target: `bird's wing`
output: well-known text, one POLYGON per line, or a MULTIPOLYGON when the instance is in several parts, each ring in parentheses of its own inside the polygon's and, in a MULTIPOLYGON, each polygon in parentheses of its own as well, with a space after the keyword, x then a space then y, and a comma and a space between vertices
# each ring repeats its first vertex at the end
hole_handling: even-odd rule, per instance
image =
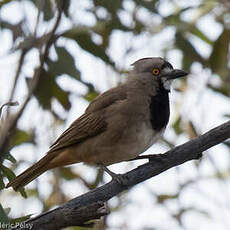
POLYGON ((61 135, 50 147, 50 151, 54 151, 76 144, 85 139, 93 136, 97 135, 105 130, 107 126, 105 115, 105 112, 107 108, 118 101, 126 99, 126 93, 124 88, 122 91, 121 87, 116 87, 100 95, 89 105, 84 114, 72 123, 68 129, 64 131, 61 135))

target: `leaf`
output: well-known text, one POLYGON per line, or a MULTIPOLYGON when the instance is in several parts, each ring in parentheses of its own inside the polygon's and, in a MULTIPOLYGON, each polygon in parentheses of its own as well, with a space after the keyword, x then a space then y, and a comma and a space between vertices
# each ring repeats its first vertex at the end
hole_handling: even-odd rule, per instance
POLYGON ((58 57, 58 60, 54 62, 55 61, 48 60, 47 65, 48 63, 49 70, 47 70, 56 76, 59 76, 63 74, 67 74, 72 77, 73 77, 78 80, 80 80, 80 71, 76 68, 74 59, 66 49, 67 48, 61 47, 55 47, 58 57))
MULTIPOLYGON (((10 147, 13 147, 19 145, 23 143, 36 143, 34 142, 35 140, 35 135, 34 130, 29 131, 27 132, 23 130, 19 129, 16 129, 14 133, 14 134, 10 140, 10 147)), ((12 160, 12 155, 11 158, 12 160)))
POLYGON ((66 180, 70 180, 75 179, 80 177, 80 175, 72 171, 71 168, 61 168, 60 171, 60 175, 66 180))
POLYGON ((177 32, 176 35, 176 46, 184 53, 183 58, 183 66, 185 70, 189 70, 193 62, 197 62, 198 61, 202 63, 204 65, 206 65, 206 62, 202 57, 196 50, 194 46, 184 37, 183 33, 179 32, 177 32), (189 56, 187 55, 185 54, 189 54, 189 56))
POLYGON ((158 2, 155 0, 150 1, 142 0, 134 0, 134 2, 138 5, 142 7, 144 7, 150 11, 156 13, 157 13, 156 7, 157 5, 156 3, 158 2))
POLYGON ((113 2, 111 5, 111 1, 105 0, 93 0, 93 2, 96 7, 100 6, 107 9, 107 10, 113 14, 115 14, 119 11, 118 10, 122 8, 122 0, 118 0, 114 1, 113 2))
POLYGON ((0 169, 0 190, 2 190, 6 187, 5 186, 3 179, 4 175, 2 171, 0 169))
POLYGON ((4 5, 11 2, 12 1, 14 0, 1 0, 0 3, 0 8, 4 5))
MULTIPOLYGON (((6 224, 10 223, 9 222, 9 220, 1 204, 0 205, 0 221, 1 225, 6 224)), ((5 228, 1 226, 2 229, 6 229, 5 228)))
POLYGON ((38 191, 38 189, 36 188, 34 189, 27 189, 27 194, 30 198, 31 196, 38 197, 39 196, 38 191))
POLYGON ((27 195, 24 188, 22 188, 24 187, 20 188, 19 187, 18 192, 20 192, 21 195, 25 198, 27 198, 27 195))
POLYGON ((13 40, 15 43, 15 40, 19 37, 21 37, 25 35, 23 29, 23 21, 20 21, 20 22, 16 24, 12 24, 8 22, 2 20, 0 25, 2 29, 3 28, 8 29, 12 32, 13 36, 13 40))
MULTIPOLYGON (((60 88, 58 84, 57 84, 55 80, 56 76, 53 75, 53 73, 47 72, 43 70, 36 89, 34 93, 35 96, 39 102, 42 107, 47 110, 51 110, 51 104, 52 98, 56 98, 61 105, 67 110, 69 109, 71 105, 68 96, 69 96, 69 92, 67 92, 60 88)), ((32 80, 27 78, 27 83, 30 87, 31 81, 32 80)))
POLYGON ((192 121, 189 121, 188 124, 188 134, 190 139, 191 139, 198 136, 199 135, 192 121))
POLYGON ((93 91, 91 91, 87 93, 84 97, 86 100, 90 102, 94 100, 99 94, 100 93, 93 91))
POLYGON ((43 11, 44 16, 44 20, 47 21, 48 21, 54 17, 54 12, 52 8, 52 4, 51 0, 33 0, 34 4, 38 7, 39 11, 40 9, 42 13, 43 11))
POLYGON ((9 181, 13 180, 16 176, 12 170, 3 165, 0 165, 1 170, 6 177, 7 177, 9 181))
POLYGON ((3 181, 3 177, 1 175, 0 177, 0 190, 3 190, 5 187, 5 185, 3 181))
POLYGON ((173 124, 173 128, 176 134, 178 135, 182 133, 183 131, 180 126, 181 122, 181 116, 179 116, 175 122, 173 124))
POLYGON ((225 28, 222 33, 219 37, 215 42, 213 47, 213 51, 212 52, 209 59, 210 63, 210 68, 211 66, 212 71, 220 75, 225 77, 226 73, 227 75, 229 71, 228 68, 228 56, 229 52, 230 34, 230 29, 227 29, 225 28))
POLYGON ((178 198, 179 194, 170 195, 166 194, 160 194, 162 195, 157 195, 156 198, 157 198, 157 202, 161 204, 164 203, 164 202, 169 200, 178 198))
POLYGON ((30 214, 22 217, 11 219, 9 220, 11 224, 15 224, 15 226, 18 222, 19 223, 23 222, 29 219, 33 214, 30 214))
POLYGON ((108 63, 113 66, 114 66, 114 64, 106 53, 103 47, 104 46, 99 45, 94 43, 91 36, 91 28, 86 26, 81 26, 70 29, 62 34, 62 37, 64 37, 75 40, 80 47, 86 51, 100 58, 107 63, 108 63))
POLYGON ((9 214, 11 210, 11 208, 7 207, 9 208, 4 208, 4 213, 5 211, 6 215, 10 215, 9 214))
POLYGON ((227 84, 223 84, 219 87, 212 86, 211 84, 207 84, 207 87, 211 89, 215 92, 220 93, 221 95, 229 97, 230 95, 229 86, 227 84))
MULTIPOLYGON (((0 169, 3 174, 3 175, 7 177, 9 181, 13 180, 16 176, 14 172, 13 171, 2 164, 0 165, 0 169)), ((25 191, 24 188, 21 188, 18 190, 25 199, 27 196, 25 191)))
MULTIPOLYGON (((69 16, 68 9, 69 11, 70 4, 70 0, 64 0, 66 2, 65 3, 63 11, 67 18, 69 16)), ((56 4, 57 4, 59 8, 61 3, 62 6, 62 2, 63 0, 57 0, 56 0, 56 4)))
POLYGON ((194 35, 199 38, 205 42, 210 45, 213 45, 213 41, 212 41, 200 30, 194 25, 190 26, 191 29, 188 31, 190 32, 194 35))
POLYGON ((8 160, 15 164, 17 162, 15 158, 9 153, 11 152, 8 152, 4 154, 4 159, 8 160))
POLYGON ((227 146, 229 149, 230 147, 230 141, 226 141, 222 143, 227 146))

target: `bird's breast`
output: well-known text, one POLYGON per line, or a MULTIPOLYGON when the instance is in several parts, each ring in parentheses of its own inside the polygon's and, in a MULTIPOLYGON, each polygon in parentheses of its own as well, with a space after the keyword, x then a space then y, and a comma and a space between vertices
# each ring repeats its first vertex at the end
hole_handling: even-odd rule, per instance
POLYGON ((143 125, 142 131, 140 133, 139 131, 138 137, 139 149, 140 147, 139 152, 141 152, 141 153, 145 151, 150 147, 159 139, 162 134, 164 130, 165 129, 162 129, 158 131, 151 129, 153 128, 148 126, 150 125, 143 125))

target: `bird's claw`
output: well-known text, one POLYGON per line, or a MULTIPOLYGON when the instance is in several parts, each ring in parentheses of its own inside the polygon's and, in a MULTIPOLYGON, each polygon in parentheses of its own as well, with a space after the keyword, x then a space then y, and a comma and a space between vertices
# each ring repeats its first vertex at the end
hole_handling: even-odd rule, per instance
POLYGON ((151 162, 153 161, 162 162, 164 160, 163 155, 165 154, 151 154, 147 155, 138 156, 135 158, 128 161, 131 161, 136 160, 147 159, 151 162))
POLYGON ((127 184, 127 179, 124 175, 120 174, 117 174, 108 169, 105 165, 100 165, 101 169, 107 173, 112 177, 112 180, 116 181, 118 183, 123 186, 126 186, 127 184))
POLYGON ((199 160, 200 159, 203 157, 203 153, 201 152, 199 153, 198 153, 195 159, 199 160))

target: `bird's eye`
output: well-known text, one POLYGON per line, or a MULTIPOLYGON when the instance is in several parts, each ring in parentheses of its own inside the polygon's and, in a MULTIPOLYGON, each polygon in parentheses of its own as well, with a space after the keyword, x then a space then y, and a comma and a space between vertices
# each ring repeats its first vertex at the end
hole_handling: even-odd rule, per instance
POLYGON ((161 71, 157 68, 154 68, 152 71, 152 73, 156 76, 158 76, 160 72, 161 71))

